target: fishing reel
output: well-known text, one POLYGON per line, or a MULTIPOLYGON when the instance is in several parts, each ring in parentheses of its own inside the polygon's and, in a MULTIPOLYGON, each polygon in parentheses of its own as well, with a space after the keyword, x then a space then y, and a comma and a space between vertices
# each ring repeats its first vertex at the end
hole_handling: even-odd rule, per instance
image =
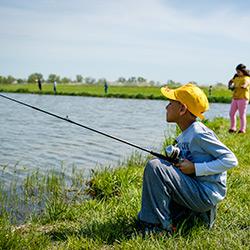
POLYGON ((174 163, 178 163, 183 161, 183 160, 180 156, 180 152, 181 152, 179 148, 175 146, 171 145, 170 145, 166 147, 165 150, 166 155, 169 159, 170 162, 174 163))

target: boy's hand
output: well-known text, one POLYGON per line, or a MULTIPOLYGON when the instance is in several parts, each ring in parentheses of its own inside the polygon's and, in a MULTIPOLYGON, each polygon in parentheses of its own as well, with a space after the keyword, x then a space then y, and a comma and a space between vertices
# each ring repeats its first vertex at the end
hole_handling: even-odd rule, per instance
POLYGON ((180 162, 175 164, 175 166, 179 168, 183 173, 188 175, 191 174, 195 173, 195 168, 194 164, 190 161, 186 159, 184 159, 184 160, 180 162))

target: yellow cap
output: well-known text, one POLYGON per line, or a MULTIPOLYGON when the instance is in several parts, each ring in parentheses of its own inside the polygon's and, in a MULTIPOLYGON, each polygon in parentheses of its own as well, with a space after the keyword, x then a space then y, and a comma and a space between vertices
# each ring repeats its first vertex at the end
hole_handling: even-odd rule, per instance
POLYGON ((169 99, 178 101, 186 105, 188 110, 194 115, 199 118, 204 119, 204 117, 203 112, 207 111, 209 108, 209 104, 207 98, 205 94, 200 88, 190 83, 185 85, 184 85, 176 89, 170 89, 166 86, 161 88, 161 92, 165 97, 169 99))

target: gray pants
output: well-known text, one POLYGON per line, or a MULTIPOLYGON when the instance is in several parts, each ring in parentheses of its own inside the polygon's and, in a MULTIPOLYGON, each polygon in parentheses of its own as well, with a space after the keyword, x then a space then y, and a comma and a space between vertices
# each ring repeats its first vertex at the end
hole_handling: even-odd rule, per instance
POLYGON ((178 168, 168 165, 169 163, 165 161, 157 159, 153 159, 148 162, 145 168, 143 179, 142 202, 141 212, 139 212, 138 217, 141 221, 154 224, 160 224, 164 229, 168 229, 172 223, 172 217, 173 213, 171 210, 171 203, 173 202, 190 210, 199 213, 204 213, 214 208, 214 206, 197 180, 189 176, 182 173, 178 168))

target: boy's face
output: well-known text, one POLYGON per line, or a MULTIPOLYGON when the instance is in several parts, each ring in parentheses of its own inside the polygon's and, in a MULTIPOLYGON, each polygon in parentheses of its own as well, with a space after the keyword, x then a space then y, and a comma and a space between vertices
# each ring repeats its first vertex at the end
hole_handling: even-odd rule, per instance
POLYGON ((182 104, 179 102, 174 100, 170 100, 168 105, 166 107, 166 121, 169 122, 177 122, 180 115, 179 113, 180 113, 181 108, 182 104))

